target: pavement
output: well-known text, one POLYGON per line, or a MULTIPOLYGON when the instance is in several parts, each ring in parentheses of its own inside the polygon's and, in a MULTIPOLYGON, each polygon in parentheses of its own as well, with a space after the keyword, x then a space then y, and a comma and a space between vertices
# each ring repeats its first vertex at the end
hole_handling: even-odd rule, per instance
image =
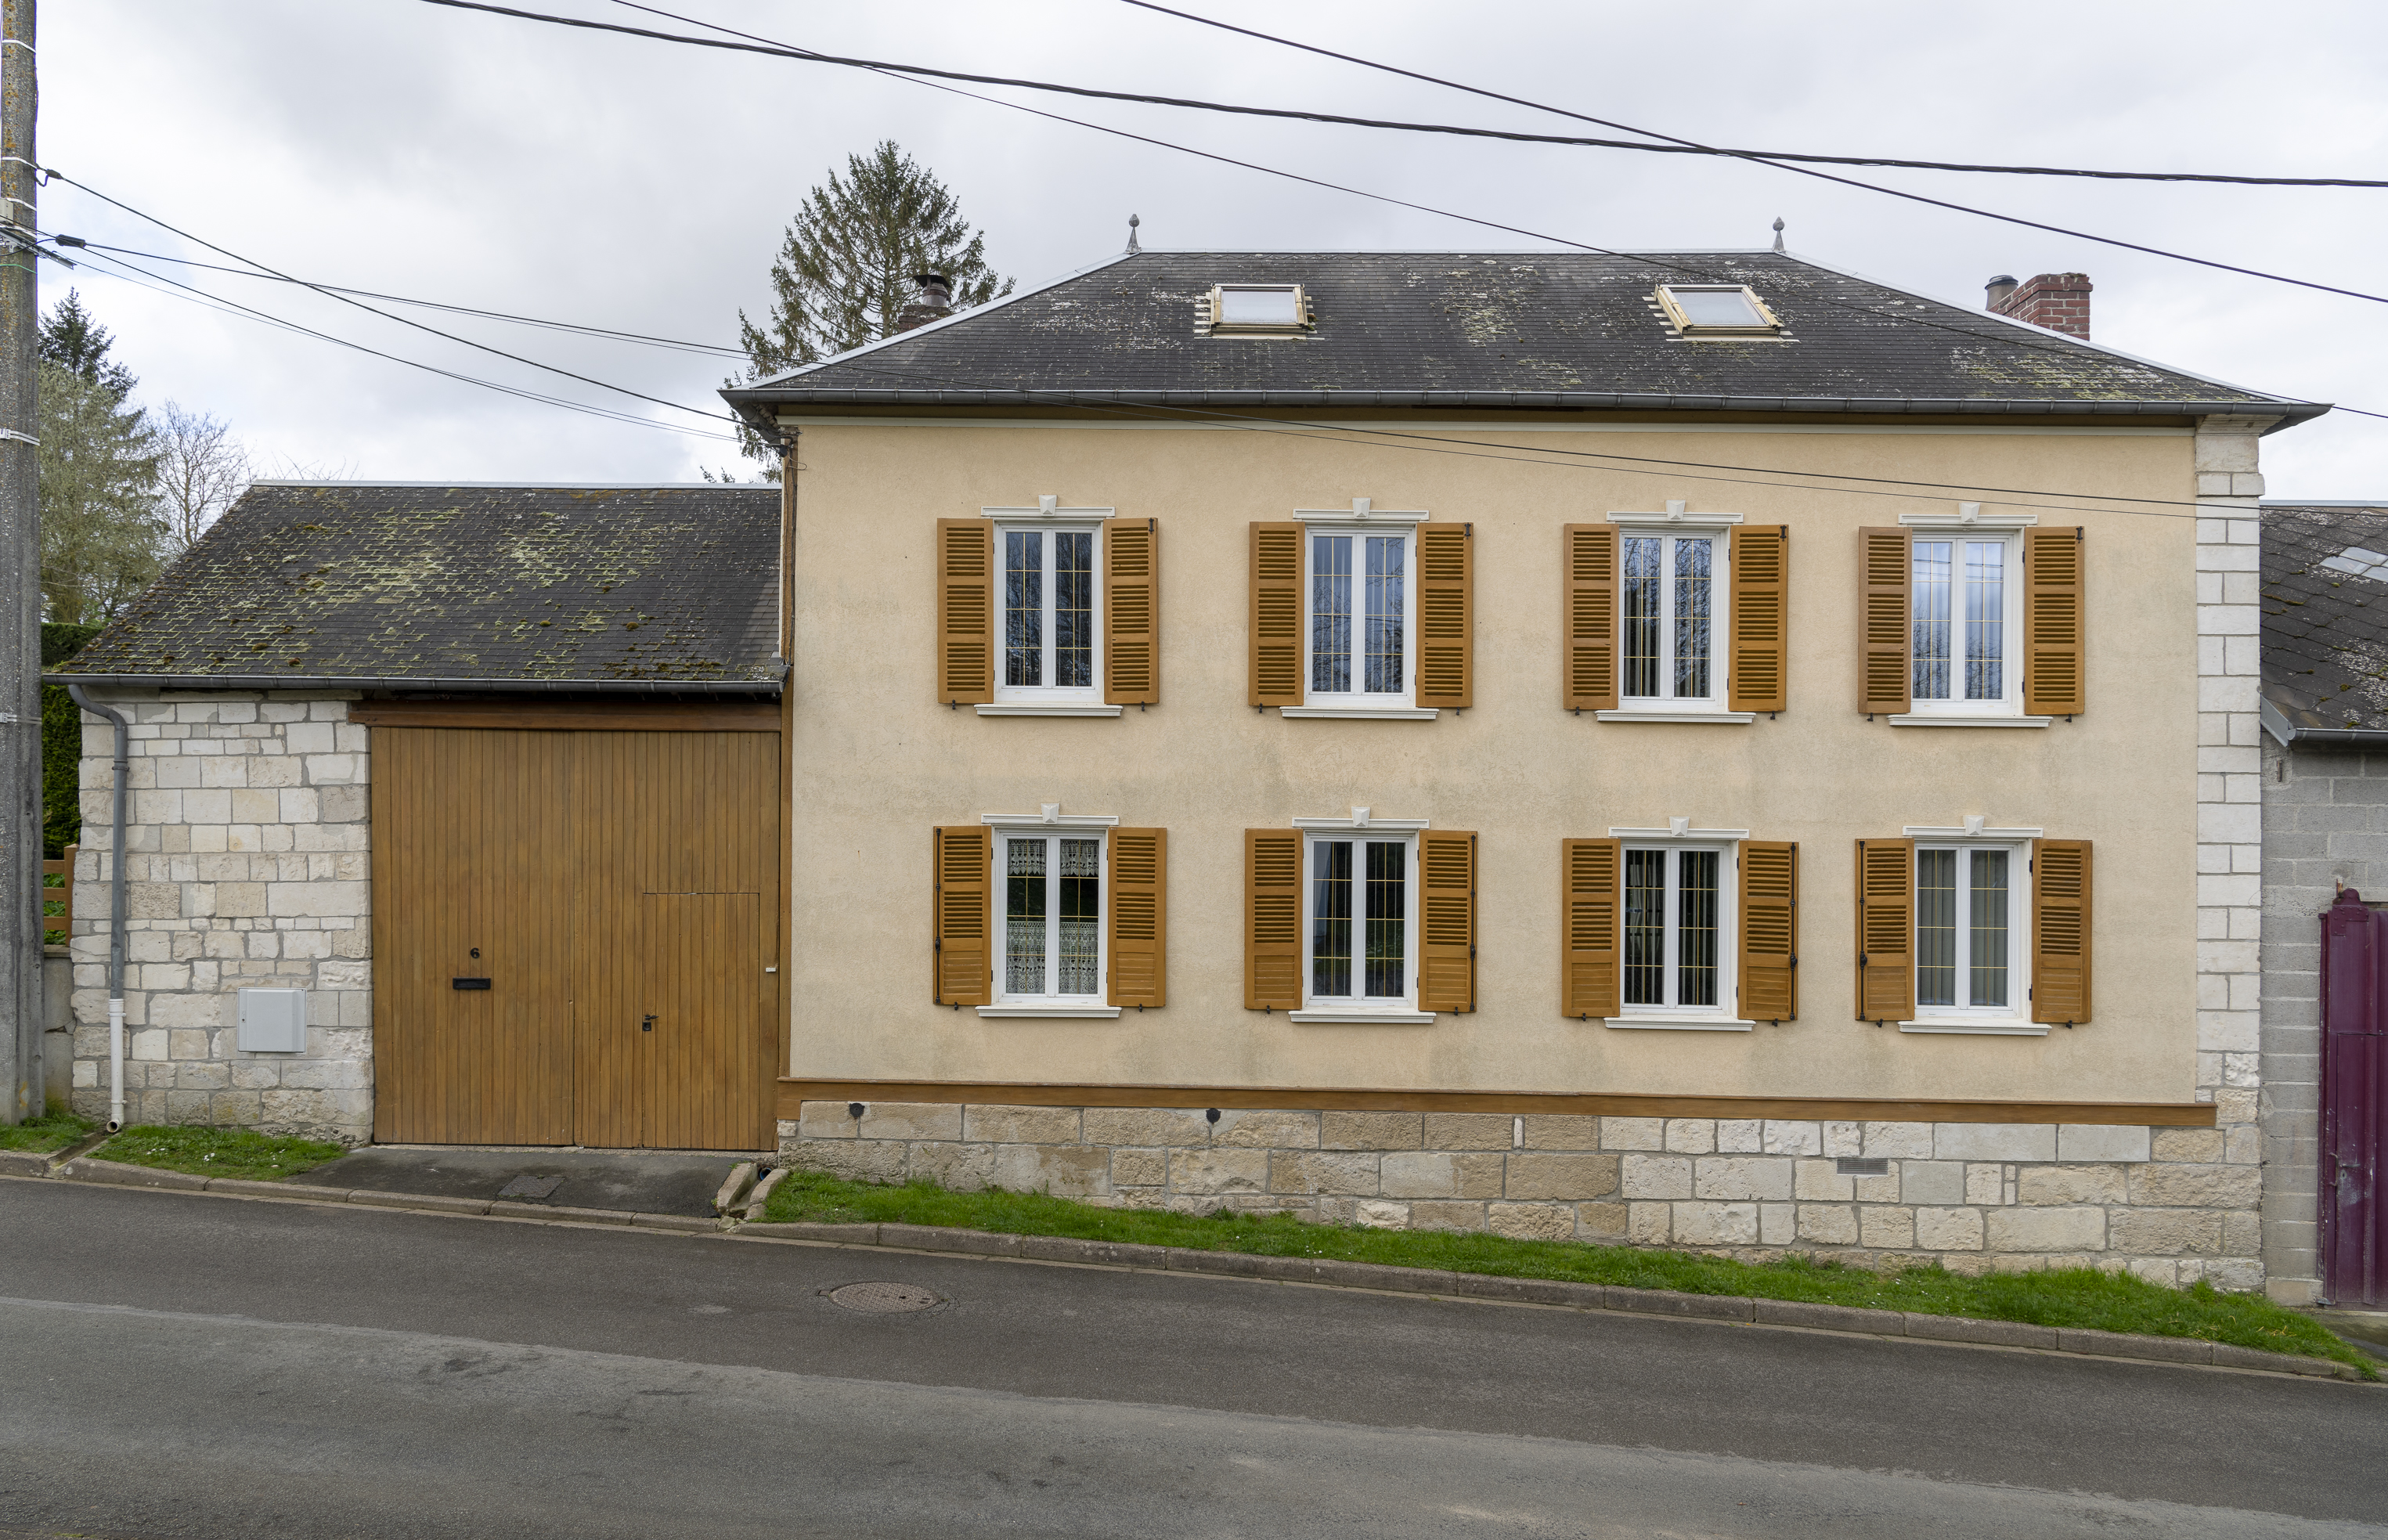
POLYGON ((2308 1312, 2327 1328, 2375 1357, 2388 1359, 2388 1311, 2339 1308, 2316 1308, 2308 1312))
POLYGON ((2388 1390, 2337 1381, 1185 1275, 172 1194, 121 1188, 0 1180, 0 1328, 12 1365, 0 1409, 0 1534, 181 1536, 1047 1535, 1594 1536, 2388 1535, 2388 1390), (844 1308, 825 1292, 862 1281, 903 1285, 929 1309, 883 1315, 844 1308))
POLYGON ((293 1178, 304 1184, 436 1196, 541 1203, 557 1206, 712 1217, 714 1198, 740 1156, 665 1152, 464 1149, 456 1147, 369 1146, 293 1178))

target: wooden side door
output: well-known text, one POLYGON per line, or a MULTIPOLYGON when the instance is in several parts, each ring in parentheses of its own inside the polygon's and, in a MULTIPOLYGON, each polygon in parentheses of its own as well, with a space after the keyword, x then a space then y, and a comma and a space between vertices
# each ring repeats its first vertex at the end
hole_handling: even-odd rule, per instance
POLYGON ((2322 1116, 2318 1196, 2321 1279, 2326 1302, 2350 1307, 2388 1305, 2388 1213, 2383 1213, 2382 1174, 2388 1164, 2388 916, 2367 907, 2357 890, 2346 888, 2321 919, 2322 1116))
POLYGON ((383 1142, 563 1144, 573 1140, 572 914, 562 892, 568 861, 569 767, 560 734, 518 731, 375 728, 372 885, 376 1139, 383 1142))
POLYGON ((756 1148, 755 1087, 770 1079, 767 1042, 756 1029, 762 998, 759 946, 760 896, 753 893, 648 893, 642 896, 641 985, 644 1145, 651 1148, 725 1150, 756 1148))

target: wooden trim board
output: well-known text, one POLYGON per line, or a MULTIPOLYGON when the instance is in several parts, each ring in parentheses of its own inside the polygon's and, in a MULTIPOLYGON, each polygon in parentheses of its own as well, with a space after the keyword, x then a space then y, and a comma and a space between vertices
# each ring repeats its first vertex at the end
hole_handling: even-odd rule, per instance
POLYGON ((349 708, 349 721, 369 726, 419 728, 471 728, 540 731, 587 731, 781 732, 781 706, 776 701, 706 703, 624 701, 617 704, 521 700, 432 702, 375 701, 354 703, 349 708))
POLYGON ((2151 1126, 2210 1127, 2216 1123, 2211 1103, 2179 1103, 1884 1100, 1580 1093, 1488 1092, 1346 1088, 1251 1088, 891 1081, 782 1077, 779 1088, 779 1118, 794 1121, 804 1101, 888 1101, 1002 1105, 1404 1111, 1619 1116, 2151 1126))

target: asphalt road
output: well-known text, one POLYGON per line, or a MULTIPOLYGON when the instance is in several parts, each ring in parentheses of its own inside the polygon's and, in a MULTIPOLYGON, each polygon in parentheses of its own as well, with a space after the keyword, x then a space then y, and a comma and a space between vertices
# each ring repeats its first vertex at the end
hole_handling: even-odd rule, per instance
POLYGON ((108 1536, 1912 1536, 2388 1534, 2388 1391, 2320 1381, 1252 1282, 282 1204, 6 1179, 0 1207, 0 1534, 108 1536), (929 1313, 871 1317, 840 1308, 822 1290, 874 1279, 924 1287, 946 1302, 929 1313))

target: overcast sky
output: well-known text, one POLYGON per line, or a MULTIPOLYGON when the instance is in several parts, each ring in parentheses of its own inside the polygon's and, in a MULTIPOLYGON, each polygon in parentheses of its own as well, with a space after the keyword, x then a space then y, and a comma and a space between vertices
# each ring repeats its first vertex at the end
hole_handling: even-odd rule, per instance
MULTIPOLYGON (((802 194, 847 156, 891 137, 952 186, 999 270, 1033 285, 1119 251, 1133 210, 1148 248, 1484 250, 1545 245, 861 72, 576 31, 401 0, 53 0, 42 9, 40 159, 114 198, 253 261, 318 282, 702 342, 733 344, 739 310, 762 311, 771 252, 802 194)), ((1423 0, 1176 0, 1178 7, 1666 134, 1734 146, 2011 163, 2381 178, 2388 170, 2388 31, 2375 4, 1815 5, 1423 4, 1423 0)), ((2388 412, 2388 306, 2218 272, 1725 160, 1429 137, 990 91, 1044 109, 1578 242, 1647 250, 1764 247, 1781 215, 1792 251, 1927 295, 1977 307, 1988 275, 2079 270, 2092 276, 2097 341, 2240 385, 2388 412)), ((136 286, 124 277, 42 264, 45 303, 77 286, 154 402, 171 399, 226 419, 267 472, 399 479, 680 480, 738 460, 732 444, 514 399, 136 286)), ((1186 96, 1560 133, 1603 132, 1101 0, 1003 4, 663 0, 664 7, 820 51, 1186 96)), ((2388 190, 2248 188, 1866 170, 1848 174, 2053 224, 2369 293, 2388 294, 2388 190)), ((288 287, 162 262, 151 270, 305 325, 442 368, 705 432, 726 426, 512 363, 288 287)), ((705 411, 731 361, 422 312, 403 312, 494 347, 705 411)), ((2388 422, 2338 414, 2266 440, 2271 496, 2388 498, 2388 422)), ((60 182, 42 192, 42 227, 165 257, 223 260, 60 182)), ((513 0, 520 7, 692 32, 607 0, 513 0)))

